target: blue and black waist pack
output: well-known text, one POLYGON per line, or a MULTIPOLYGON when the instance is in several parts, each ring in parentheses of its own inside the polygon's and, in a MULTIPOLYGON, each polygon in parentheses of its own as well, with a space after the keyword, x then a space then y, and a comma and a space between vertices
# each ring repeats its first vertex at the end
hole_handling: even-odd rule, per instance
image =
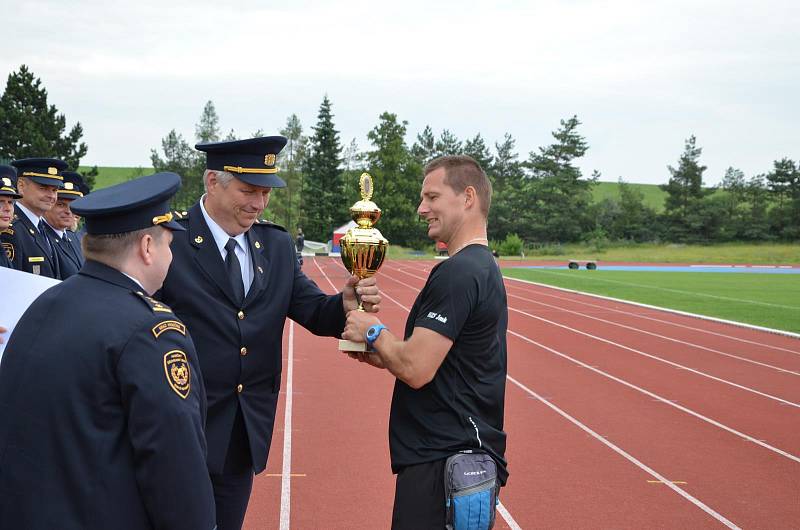
POLYGON ((446 530, 488 530, 494 526, 499 486, 496 463, 487 453, 466 451, 450 456, 446 461, 444 475, 447 517, 446 530))

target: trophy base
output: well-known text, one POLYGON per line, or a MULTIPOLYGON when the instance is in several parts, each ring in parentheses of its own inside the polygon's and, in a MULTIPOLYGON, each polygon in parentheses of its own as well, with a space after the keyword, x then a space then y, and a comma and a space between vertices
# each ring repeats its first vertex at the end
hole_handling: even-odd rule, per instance
POLYGON ((339 339, 339 350, 343 352, 364 352, 369 351, 369 348, 365 342, 358 342, 347 340, 339 339))

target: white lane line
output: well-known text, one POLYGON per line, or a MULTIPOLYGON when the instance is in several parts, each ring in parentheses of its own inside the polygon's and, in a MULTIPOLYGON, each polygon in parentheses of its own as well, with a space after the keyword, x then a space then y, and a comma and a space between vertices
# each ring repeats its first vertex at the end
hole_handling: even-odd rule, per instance
POLYGON ((800 372, 793 371, 769 364, 704 346, 663 335, 620 323, 593 316, 589 314, 571 310, 509 293, 508 297, 512 297, 532 303, 555 309, 561 312, 569 313, 601 322, 633 331, 684 345, 753 364, 772 369, 777 371, 794 375, 800 376, 800 372))
MULTIPOLYGON (((513 530, 521 530, 521 528, 510 513, 505 507, 502 503, 498 503, 497 509, 500 514, 506 522, 509 527, 513 530)), ((410 308, 409 308, 402 304, 397 300, 390 296, 385 292, 381 291, 381 296, 387 298, 403 309, 407 312, 410 312, 410 308)), ((409 286, 413 289, 419 291, 416 288, 409 286)), ((339 264, 343 267, 344 269, 343 265, 339 264)))
POLYGON ((335 287, 335 286, 323 269, 320 266, 316 258, 313 258, 313 261, 316 266, 321 273, 328 282, 335 293, 340 291, 335 287))
POLYGON ((288 345, 286 394, 284 420, 283 458, 281 488, 280 530, 289 530, 290 526, 290 514, 291 502, 290 498, 291 484, 291 461, 292 439, 292 409, 293 387, 293 361, 294 339, 294 322, 290 320, 288 345))
MULTIPOLYGON (((728 385, 777 401, 784 404, 800 408, 800 404, 792 402, 776 396, 730 381, 717 377, 707 373, 645 352, 568 326, 532 314, 509 306, 509 310, 549 324, 590 338, 637 354, 693 373, 713 380, 728 385)), ((394 281, 412 289, 420 290, 393 277, 387 276, 394 281)))
POLYGON ((541 396, 510 376, 507 376, 508 380, 575 425, 612 450, 656 479, 662 482, 668 487, 693 504, 727 527, 733 529, 738 529, 739 527, 719 513, 689 493, 631 455, 621 448, 600 435, 584 424, 561 409, 541 397, 541 396))
POLYGON ((503 504, 504 503, 498 501, 497 510, 512 530, 521 530, 521 528, 517 522, 513 518, 510 513, 503 504))
POLYGON ((694 411, 675 402, 675 400, 668 399, 604 371, 594 366, 589 365, 569 355, 549 347, 514 331, 509 329, 509 333, 522 340, 589 370, 648 396, 656 401, 664 403, 692 416, 730 433, 747 441, 758 445, 795 462, 800 463, 800 457, 789 453, 760 440, 694 411))
MULTIPOLYGON (((617 284, 628 286, 632 286, 659 291, 671 292, 685 295, 723 300, 745 304, 755 305, 800 311, 800 307, 784 305, 745 299, 741 299, 693 291, 689 291, 649 285, 597 277, 593 276, 591 279, 598 282, 617 284)), ((567 277, 567 274, 541 269, 536 271, 551 275, 561 277, 567 277)))
POLYGON ((774 400, 781 403, 795 407, 800 408, 800 404, 792 402, 770 394, 730 381, 714 376, 705 372, 688 367, 672 361, 667 360, 634 348, 626 346, 604 338, 543 318, 521 310, 509 307, 509 310, 572 332, 637 354, 671 366, 682 369, 703 377, 770 399, 774 400))
MULTIPOLYGON (((617 313, 632 317, 648 320, 655 322, 715 336, 730 340, 793 354, 800 355, 800 351, 767 344, 705 329, 691 326, 672 321, 660 319, 650 316, 619 309, 606 305, 593 304, 587 301, 554 294, 537 290, 534 294, 596 308, 606 311, 617 313)), ((609 299, 598 295, 565 289, 544 284, 530 282, 511 277, 505 276, 506 280, 514 280, 539 286, 581 296, 586 295, 609 299)), ((531 294, 531 288, 509 284, 508 286, 515 289, 519 289, 527 294, 531 294)), ((632 302, 622 300, 610 299, 610 300, 627 304, 632 304, 632 302)), ((668 309, 654 307, 656 310, 674 312, 668 309)), ((704 318, 700 315, 684 314, 688 316, 704 318)))
MULTIPOLYGON (((596 367, 578 360, 568 355, 548 347, 514 331, 509 328, 508 333, 518 337, 523 340, 564 358, 587 369, 589 369, 614 381, 629 387, 657 400, 665 403, 675 408, 746 440, 757 444, 769 450, 796 462, 800 463, 800 457, 796 456, 739 431, 687 408, 677 404, 670 400, 635 385, 601 370, 596 367)), ((390 276, 386 276, 390 279, 412 289, 417 290, 416 288, 397 279, 390 276)), ((788 404, 798 406, 788 402, 788 404)))
MULTIPOLYGON (((788 331, 740 322, 694 313, 636 302, 587 292, 564 288, 542 283, 516 278, 509 276, 503 276, 508 280, 512 280, 524 283, 581 295, 615 302, 659 311, 706 320, 769 333, 795 338, 800 338, 800 334, 788 331)), ((793 353, 797 353, 790 350, 793 353)))

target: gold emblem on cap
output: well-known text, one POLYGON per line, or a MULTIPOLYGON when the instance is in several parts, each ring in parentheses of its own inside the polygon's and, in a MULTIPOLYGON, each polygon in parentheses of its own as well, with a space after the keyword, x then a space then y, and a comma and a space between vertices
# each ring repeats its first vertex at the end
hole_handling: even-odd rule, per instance
POLYGON ((11 185, 12 184, 10 179, 6 177, 3 177, 2 180, 4 186, 6 186, 10 187, 11 185))
POLYGON ((64 189, 69 190, 73 190, 74 188, 74 186, 72 182, 68 182, 64 183, 64 189))
POLYGON ((158 216, 153 217, 152 222, 153 225, 158 225, 163 223, 172 221, 173 217, 172 213, 171 212, 167 212, 166 214, 158 216))
POLYGON ((274 154, 266 154, 264 160, 264 164, 267 166, 274 166, 276 161, 276 155, 274 154))
POLYGON ((53 167, 48 167, 48 171, 47 169, 49 175, 57 175, 58 171, 57 168, 53 167))
POLYGON ((203 242, 204 241, 203 237, 198 235, 194 240, 195 242, 199 244, 203 242))

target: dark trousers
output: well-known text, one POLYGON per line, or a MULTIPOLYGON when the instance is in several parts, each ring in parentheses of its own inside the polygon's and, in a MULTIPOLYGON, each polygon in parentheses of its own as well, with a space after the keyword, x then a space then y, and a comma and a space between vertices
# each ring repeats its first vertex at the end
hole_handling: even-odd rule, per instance
POLYGON ((432 462, 408 466, 399 471, 396 480, 396 488, 392 520, 392 530, 441 530, 445 528, 446 520, 445 494, 444 487, 444 475, 445 459, 432 462))
POLYGON ((211 475, 211 479, 215 498, 217 530, 241 530, 245 516, 253 484, 254 471, 250 470, 242 474, 234 475, 211 475))
POLYGON ((217 525, 217 530, 241 530, 251 494, 254 474, 252 464, 250 449, 241 409, 239 409, 235 418, 230 441, 222 473, 218 475, 211 474, 212 485, 215 498, 217 525))

